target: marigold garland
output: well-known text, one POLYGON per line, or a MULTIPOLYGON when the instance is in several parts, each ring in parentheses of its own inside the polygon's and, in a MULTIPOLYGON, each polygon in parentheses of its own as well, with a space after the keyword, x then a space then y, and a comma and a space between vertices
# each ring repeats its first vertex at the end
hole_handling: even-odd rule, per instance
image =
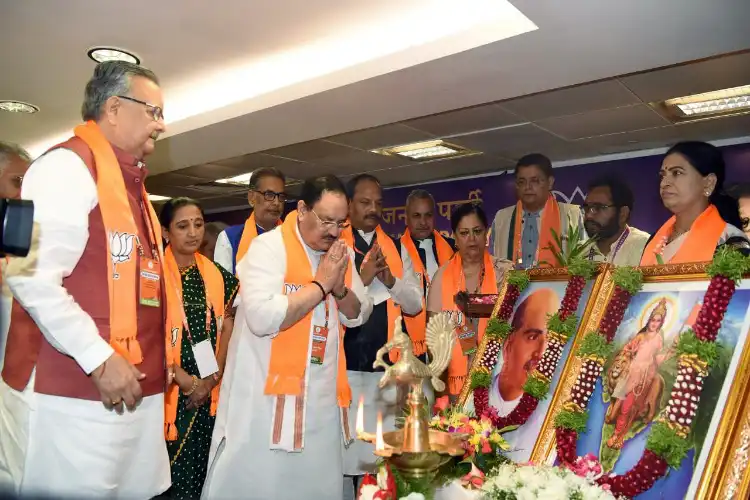
MULTIPOLYGON (((707 270, 711 279, 694 327, 680 335, 677 346, 678 356, 678 373, 666 407, 654 422, 648 436, 646 448, 640 460, 630 471, 621 475, 609 474, 597 479, 600 485, 609 487, 616 496, 634 497, 650 489, 656 481, 665 475, 669 467, 678 468, 690 447, 686 440, 697 412, 704 381, 710 367, 717 358, 716 337, 738 281, 749 268, 749 261, 734 249, 721 248, 707 270)), ((615 290, 601 321, 599 331, 590 333, 585 339, 576 355, 581 358, 582 367, 569 398, 556 418, 556 437, 558 457, 563 465, 570 467, 578 461, 577 450, 578 433, 585 430, 586 409, 597 380, 600 376, 615 334, 631 299, 642 287, 642 274, 635 268, 618 268, 614 274, 615 290)))
POLYGON ((537 369, 530 375, 524 387, 524 392, 517 406, 507 416, 499 416, 496 409, 489 405, 489 388, 491 381, 490 375, 496 364, 504 341, 510 335, 512 328, 509 321, 517 301, 529 282, 528 273, 521 271, 514 271, 510 273, 505 294, 496 317, 490 321, 487 328, 488 340, 484 354, 480 362, 480 371, 483 375, 472 378, 472 384, 475 412, 478 417, 488 416, 496 428, 502 428, 523 425, 535 410, 541 400, 547 397, 551 381, 567 342, 576 332, 578 320, 575 314, 580 302, 586 282, 596 272, 597 264, 579 258, 569 265, 568 271, 571 275, 559 310, 548 319, 549 342, 537 369))

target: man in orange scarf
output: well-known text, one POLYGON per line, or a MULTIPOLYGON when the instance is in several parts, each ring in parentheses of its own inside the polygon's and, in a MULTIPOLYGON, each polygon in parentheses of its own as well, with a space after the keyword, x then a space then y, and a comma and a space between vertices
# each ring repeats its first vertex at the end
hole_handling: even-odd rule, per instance
MULTIPOLYGON (((348 181, 347 192, 351 199, 349 212, 352 228, 343 234, 343 238, 354 251, 356 266, 374 304, 373 312, 369 320, 359 328, 350 329, 345 338, 346 359, 354 400, 358 401, 360 395, 364 397, 364 419, 373 423, 378 407, 384 411, 386 430, 395 424, 395 417, 398 411, 395 387, 379 390, 378 383, 383 371, 375 372, 373 366, 377 350, 391 338, 396 320, 399 316, 415 316, 422 311, 423 294, 414 272, 414 267, 408 254, 402 256, 394 239, 384 232, 380 225, 382 213, 382 191, 379 181, 371 175, 361 174, 348 181)), ((348 448, 344 457, 344 471, 346 475, 356 477, 374 470, 375 458, 372 454, 372 447, 360 441, 348 448)), ((390 359, 395 362, 399 353, 390 352, 390 359)), ((354 425, 354 414, 349 424, 354 425)))
POLYGON ((75 128, 75 136, 34 161, 23 180, 22 197, 35 203, 34 224, 40 237, 26 259, 11 259, 5 280, 15 296, 0 389, 0 489, 10 488, 21 496, 150 498, 164 492, 170 485, 169 461, 164 439, 165 327, 160 227, 143 186, 147 174, 143 159, 154 150, 156 138, 166 130, 162 112, 163 100, 157 77, 151 71, 129 63, 114 61, 98 64, 86 88, 82 113, 85 124, 75 128))
POLYGON ((223 379, 203 498, 240 498, 253 500, 342 499, 342 438, 347 445, 351 442, 354 427, 349 427, 348 411, 353 396, 347 380, 346 363, 343 350, 344 327, 353 328, 366 322, 372 310, 372 303, 354 266, 354 254, 339 238, 347 223, 347 198, 342 184, 336 177, 326 176, 305 181, 296 211, 289 214, 279 230, 267 232, 256 239, 237 269, 240 282, 240 300, 223 379))
POLYGON ((527 269, 544 262, 549 266, 557 265, 553 255, 546 247, 553 243, 552 229, 559 235, 566 235, 569 227, 578 228, 583 224, 580 206, 557 202, 551 192, 554 184, 554 178, 551 160, 542 154, 529 154, 518 160, 514 173, 518 202, 514 205, 499 210, 495 216, 490 235, 490 249, 494 257, 513 261, 516 267, 527 269))
POLYGON ((214 254, 214 260, 228 271, 236 273, 236 265, 244 256, 254 238, 275 228, 280 222, 287 196, 285 192, 285 175, 277 169, 272 167, 264 167, 256 170, 251 174, 249 184, 248 199, 252 212, 245 223, 232 226, 221 232, 217 239, 214 254))

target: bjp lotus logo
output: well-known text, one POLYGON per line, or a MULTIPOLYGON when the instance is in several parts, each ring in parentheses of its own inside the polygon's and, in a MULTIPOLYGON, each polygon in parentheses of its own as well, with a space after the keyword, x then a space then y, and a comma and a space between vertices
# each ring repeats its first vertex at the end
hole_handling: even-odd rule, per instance
MULTIPOLYGON (((117 264, 129 261, 133 250, 135 236, 134 234, 113 232, 109 234, 109 245, 112 261, 116 269, 117 264)), ((114 279, 118 279, 119 275, 115 270, 113 277, 114 279)))

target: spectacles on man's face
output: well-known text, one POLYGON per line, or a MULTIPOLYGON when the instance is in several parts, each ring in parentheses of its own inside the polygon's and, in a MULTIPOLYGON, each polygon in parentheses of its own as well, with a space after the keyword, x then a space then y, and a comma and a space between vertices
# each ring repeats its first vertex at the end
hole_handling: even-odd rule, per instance
POLYGON ((278 198, 279 202, 283 203, 287 201, 288 197, 285 193, 281 193, 270 190, 263 191, 253 190, 255 192, 262 195, 265 201, 272 202, 278 198))
POLYGON ((347 229, 351 224, 347 221, 339 221, 323 220, 311 207, 310 212, 313 213, 320 224, 325 230, 329 230, 335 227, 341 230, 347 229))
POLYGON ((602 212, 611 208, 616 208, 616 206, 612 204, 590 203, 584 203, 581 207, 584 215, 591 213, 592 215, 596 215, 602 212))
POLYGON ((155 121, 159 121, 164 119, 163 111, 161 107, 132 97, 118 95, 117 97, 121 99, 127 100, 132 102, 140 104, 146 107, 147 112, 151 118, 155 121))

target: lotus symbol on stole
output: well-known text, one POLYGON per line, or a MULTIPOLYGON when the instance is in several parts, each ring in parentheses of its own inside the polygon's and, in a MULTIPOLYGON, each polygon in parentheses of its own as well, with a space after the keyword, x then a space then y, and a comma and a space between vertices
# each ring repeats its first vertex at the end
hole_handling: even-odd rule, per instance
POLYGON ((429 378, 436 391, 441 392, 445 389, 445 383, 439 378, 449 364, 455 339, 454 326, 448 313, 442 312, 431 317, 426 328, 426 340, 430 364, 425 364, 414 355, 411 338, 402 330, 402 317, 396 318, 395 323, 394 333, 390 341, 380 348, 376 355, 376 360, 373 364, 373 368, 382 367, 386 370, 378 385, 382 388, 391 383, 404 384, 411 384, 418 383, 422 379, 429 378), (390 367, 383 358, 392 349, 400 349, 400 359, 390 367))

